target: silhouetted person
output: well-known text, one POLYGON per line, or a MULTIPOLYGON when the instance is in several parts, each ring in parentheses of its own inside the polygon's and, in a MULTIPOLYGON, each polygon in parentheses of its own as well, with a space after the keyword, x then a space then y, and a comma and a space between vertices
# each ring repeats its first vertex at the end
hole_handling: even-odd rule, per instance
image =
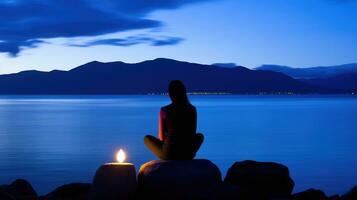
POLYGON ((145 136, 144 141, 145 145, 156 155, 163 160, 188 160, 194 158, 204 139, 203 135, 199 133, 196 134, 197 122, 197 115, 196 108, 190 104, 186 94, 186 89, 182 82, 178 80, 170 81, 169 88, 169 95, 172 103, 160 109, 159 118, 159 128, 158 139, 150 135, 145 136))

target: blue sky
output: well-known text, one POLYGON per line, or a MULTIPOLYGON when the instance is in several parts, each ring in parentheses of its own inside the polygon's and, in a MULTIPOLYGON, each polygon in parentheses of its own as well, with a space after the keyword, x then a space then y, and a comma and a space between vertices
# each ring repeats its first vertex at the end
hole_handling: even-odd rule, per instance
POLYGON ((300 67, 343 64, 357 62, 357 1, 353 0, 75 0, 2 0, 0 4, 0 74, 33 69, 47 71, 54 69, 67 70, 84 63, 94 60, 135 62, 162 57, 208 64, 220 62, 233 62, 251 68, 264 64, 276 64, 300 67))

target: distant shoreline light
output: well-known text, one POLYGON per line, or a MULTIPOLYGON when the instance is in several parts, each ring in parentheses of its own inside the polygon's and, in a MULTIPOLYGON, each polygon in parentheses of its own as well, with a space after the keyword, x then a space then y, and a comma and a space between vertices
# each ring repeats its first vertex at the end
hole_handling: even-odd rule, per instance
MULTIPOLYGON (((231 95, 234 93, 224 92, 191 92, 187 93, 187 95, 231 95)), ((162 95, 166 96, 169 94, 167 93, 147 93, 147 95, 162 95)))
MULTIPOLYGON (((190 92, 186 94, 189 95, 350 95, 354 96, 357 95, 357 93, 353 92, 349 93, 350 92, 342 93, 335 93, 337 94, 329 93, 325 94, 317 93, 303 93, 285 92, 271 92, 273 93, 266 92, 248 93, 239 93, 221 92, 190 92)), ((157 95, 158 96, 166 96, 169 94, 167 93, 148 93, 145 95, 153 96, 157 95)))

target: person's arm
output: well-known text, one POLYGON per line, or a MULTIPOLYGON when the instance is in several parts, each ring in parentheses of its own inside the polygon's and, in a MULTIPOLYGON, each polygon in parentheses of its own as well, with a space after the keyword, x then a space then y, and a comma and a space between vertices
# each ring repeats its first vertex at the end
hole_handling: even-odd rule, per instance
POLYGON ((158 136, 159 140, 163 141, 164 139, 164 123, 163 118, 164 112, 161 108, 159 114, 159 125, 158 136))

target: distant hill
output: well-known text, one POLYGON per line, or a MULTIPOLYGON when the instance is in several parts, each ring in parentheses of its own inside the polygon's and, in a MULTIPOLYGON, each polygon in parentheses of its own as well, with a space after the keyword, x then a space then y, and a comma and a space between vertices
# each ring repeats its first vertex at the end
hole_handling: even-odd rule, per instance
POLYGON ((179 79, 183 81, 187 86, 189 92, 225 93, 244 94, 273 93, 322 93, 341 92, 317 86, 312 86, 308 83, 296 80, 284 74, 271 71, 260 71, 252 70, 242 67, 227 68, 208 65, 204 65, 161 58, 133 64, 121 62, 114 62, 104 63, 95 61, 80 66, 68 71, 61 71, 57 70, 49 72, 31 71, 24 71, 19 73, 4 75, 0 75, 0 94, 136 94, 163 93, 167 91, 167 86, 170 80, 179 79))
POLYGON ((357 73, 357 63, 353 63, 351 64, 347 64, 335 66, 321 67, 298 68, 294 68, 286 66, 274 65, 263 65, 255 69, 258 70, 268 70, 278 72, 280 72, 297 79, 311 79, 322 78, 326 78, 334 76, 339 75, 350 73, 357 73))
POLYGON ((324 78, 310 79, 301 80, 309 84, 326 88, 331 88, 348 91, 357 92, 357 73, 349 73, 345 74, 339 74, 337 75, 324 78))

